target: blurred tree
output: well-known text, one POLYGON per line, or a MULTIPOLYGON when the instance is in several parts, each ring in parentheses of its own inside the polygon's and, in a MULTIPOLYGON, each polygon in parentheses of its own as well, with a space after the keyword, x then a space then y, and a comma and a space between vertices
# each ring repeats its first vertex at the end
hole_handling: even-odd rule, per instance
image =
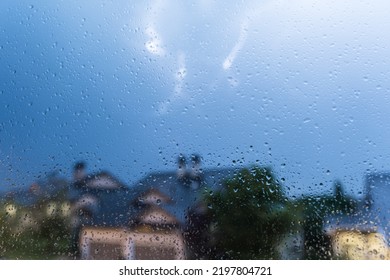
POLYGON ((304 231, 305 259, 331 259, 331 249, 330 238, 324 231, 324 219, 331 215, 348 215, 353 213, 357 207, 357 201, 344 194, 343 187, 340 181, 336 181, 333 186, 334 190, 334 195, 306 196, 296 203, 301 205, 303 221, 302 220, 304 231))
POLYGON ((45 259, 68 258, 69 254, 70 234, 68 211, 67 190, 68 182, 51 172, 45 179, 33 184, 29 190, 22 190, 10 199, 4 204, 17 210, 7 212, 7 207, 0 210, 0 257, 8 259, 45 259))
POLYGON ((275 259, 279 258, 277 246, 285 235, 290 231, 294 217, 289 212, 286 207, 288 201, 280 185, 269 168, 255 167, 248 169, 242 169, 233 179, 226 181, 226 187, 219 192, 206 194, 206 200, 210 225, 208 230, 211 236, 211 242, 214 249, 214 256, 208 256, 213 258, 234 259, 275 259))

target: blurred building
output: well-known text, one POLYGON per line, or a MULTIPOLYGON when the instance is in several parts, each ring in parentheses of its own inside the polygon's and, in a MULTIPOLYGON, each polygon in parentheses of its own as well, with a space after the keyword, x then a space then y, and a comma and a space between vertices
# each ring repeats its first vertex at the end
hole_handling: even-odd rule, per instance
POLYGON ((325 228, 327 234, 331 236, 333 253, 335 257, 351 259, 390 259, 390 173, 374 173, 366 176, 365 197, 361 200, 356 212, 350 215, 333 215, 328 218, 328 222, 325 228))
POLYGON ((46 177, 31 184, 29 188, 20 189, 7 193, 5 197, 0 198, 0 200, 4 206, 5 214, 13 219, 8 220, 7 227, 13 230, 12 231, 20 233, 30 229, 37 229, 45 219, 57 217, 62 218, 65 222, 70 214, 70 203, 68 200, 68 192, 69 182, 55 173, 49 173, 46 177))
POLYGON ((198 232, 201 225, 194 216, 202 215, 204 208, 202 200, 206 188, 213 191, 221 189, 225 179, 234 176, 238 169, 201 170, 201 157, 193 155, 188 162, 184 156, 179 156, 177 169, 169 172, 151 173, 129 188, 108 172, 102 172, 88 175, 83 164, 76 164, 74 172, 75 176, 71 189, 73 221, 74 248, 82 259, 182 259, 191 258, 197 249, 190 245, 195 242, 201 246, 196 234, 190 234, 194 232, 198 232))

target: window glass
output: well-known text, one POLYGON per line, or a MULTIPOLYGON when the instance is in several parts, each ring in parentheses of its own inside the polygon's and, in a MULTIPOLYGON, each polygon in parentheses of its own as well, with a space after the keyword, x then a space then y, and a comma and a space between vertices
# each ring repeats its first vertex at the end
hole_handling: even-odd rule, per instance
POLYGON ((194 1, 20 1, 2 0, 0 7, 0 257, 6 259, 338 259, 389 259, 390 181, 388 133, 390 50, 389 20, 390 4, 385 1, 313 1, 305 0, 223 1, 204 0, 194 1))

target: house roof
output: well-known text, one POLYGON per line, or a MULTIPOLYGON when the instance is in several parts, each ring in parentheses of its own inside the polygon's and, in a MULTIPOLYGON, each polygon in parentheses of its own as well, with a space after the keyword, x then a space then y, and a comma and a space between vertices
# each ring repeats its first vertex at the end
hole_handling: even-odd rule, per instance
POLYGON ((23 206, 30 207, 37 204, 37 203, 45 201, 61 199, 66 196, 67 192, 68 192, 69 184, 67 180, 58 176, 55 172, 47 175, 48 176, 33 183, 29 188, 17 189, 11 192, 6 193, 3 197, 0 197, 0 200, 5 200, 3 201, 12 200, 18 204, 23 206))
POLYGON ((156 205, 166 215, 175 219, 180 226, 185 224, 188 211, 201 201, 205 191, 208 190, 215 191, 221 189, 225 180, 234 176, 240 170, 237 168, 228 168, 224 169, 215 169, 203 170, 198 177, 194 177, 188 176, 184 178, 178 178, 176 171, 166 172, 160 172, 152 173, 146 176, 129 188, 107 172, 92 174, 83 180, 75 182, 72 189, 72 200, 82 202, 87 198, 94 197, 96 202, 85 205, 86 210, 91 211, 93 218, 88 223, 95 226, 106 226, 117 227, 130 226, 138 222, 137 218, 146 210, 145 205, 151 203, 151 201, 145 201, 145 197, 151 197, 156 196, 156 205), (108 184, 109 188, 104 188, 103 183, 108 184), (117 187, 112 188, 113 184, 117 187))
POLYGON ((121 226, 126 226, 129 221, 130 213, 129 205, 132 197, 132 193, 128 187, 108 172, 105 171, 89 175, 85 178, 77 181, 72 184, 70 195, 70 199, 74 205, 78 205, 83 211, 87 211, 91 214, 92 218, 83 222, 88 225, 95 225, 116 227, 121 226))
POLYGON ((192 180, 189 178, 179 179, 175 171, 170 172, 152 173, 148 175, 132 186, 132 188, 136 194, 151 188, 162 193, 171 198, 172 202, 170 203, 163 203, 159 206, 169 213, 175 216, 181 224, 185 224, 187 212, 201 201, 206 191, 216 191, 222 189, 226 179, 231 178, 240 171, 238 168, 227 168, 223 169, 210 169, 202 170, 201 175, 199 180, 192 180))
POLYGON ((371 211, 362 204, 360 204, 358 210, 354 213, 346 215, 337 214, 326 217, 325 231, 329 233, 335 232, 341 230, 355 231, 366 232, 376 232, 380 231, 380 221, 376 217, 372 215, 371 211))
POLYGON ((382 172, 380 173, 371 173, 366 176, 366 182, 367 202, 370 212, 368 218, 367 216, 368 221, 373 221, 378 224, 381 231, 383 231, 385 238, 390 245, 390 172, 382 172))

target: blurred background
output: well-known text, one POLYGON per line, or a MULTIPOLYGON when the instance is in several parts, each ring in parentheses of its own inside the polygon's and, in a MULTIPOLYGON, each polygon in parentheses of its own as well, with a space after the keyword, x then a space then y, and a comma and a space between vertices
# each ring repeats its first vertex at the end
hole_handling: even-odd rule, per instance
MULTIPOLYGON (((201 258, 345 258, 387 258, 389 235, 389 187, 389 93, 390 51, 388 34, 390 5, 385 1, 311 1, 307 0, 227 1, 145 1, 138 3, 123 1, 5 1, 0 2, 0 179, 2 244, 0 254, 6 258, 90 258, 91 241, 79 240, 80 231, 98 227, 124 228, 134 235, 143 224, 150 234, 158 225, 144 217, 151 215, 164 224, 170 216, 171 243, 181 241, 183 254, 167 253, 170 257, 201 258), (227 242, 218 237, 218 231, 244 222, 240 227, 268 219, 272 221, 245 231, 261 243, 254 242, 245 253, 237 254, 237 230, 227 242), (291 237, 299 254, 263 247, 260 236, 273 233, 291 237), (227 205, 242 205, 244 213, 237 214, 236 220, 222 222, 227 205), (183 232, 201 232, 200 228, 188 229, 196 220, 205 226, 202 237, 183 237, 183 232), (278 197, 271 197, 263 189, 272 185, 278 197), (85 175, 75 176, 75 168, 86 165, 85 175), (350 243, 361 244, 348 250, 336 242, 350 243), (277 219, 247 213, 274 213, 277 219), (370 241, 384 249, 367 249, 370 241), (152 204, 145 203, 144 196, 156 198, 152 204), (26 240, 20 237, 25 228, 30 232, 26 240), (88 209, 80 204, 89 195, 88 209), (186 155, 184 163, 177 160, 182 153, 186 155), (262 208, 261 200, 274 206, 262 208), (188 209, 197 214, 190 220, 188 209), (308 224, 318 224, 317 229, 308 228, 308 224), (193 197, 192 202, 185 202, 183 197, 193 197), (250 190, 263 194, 244 194, 250 190), (191 154, 200 155, 198 163, 191 154), (255 196, 255 202, 244 199, 255 196), (38 243, 29 242, 35 236, 38 243), (284 216, 284 211, 294 214, 284 216)), ((97 248, 95 252, 120 251, 116 257, 135 258, 149 254, 134 255, 135 249, 126 253, 114 248, 97 248)), ((134 248, 134 244, 122 244, 120 248, 134 248)), ((284 244, 281 238, 268 244, 284 244)))

